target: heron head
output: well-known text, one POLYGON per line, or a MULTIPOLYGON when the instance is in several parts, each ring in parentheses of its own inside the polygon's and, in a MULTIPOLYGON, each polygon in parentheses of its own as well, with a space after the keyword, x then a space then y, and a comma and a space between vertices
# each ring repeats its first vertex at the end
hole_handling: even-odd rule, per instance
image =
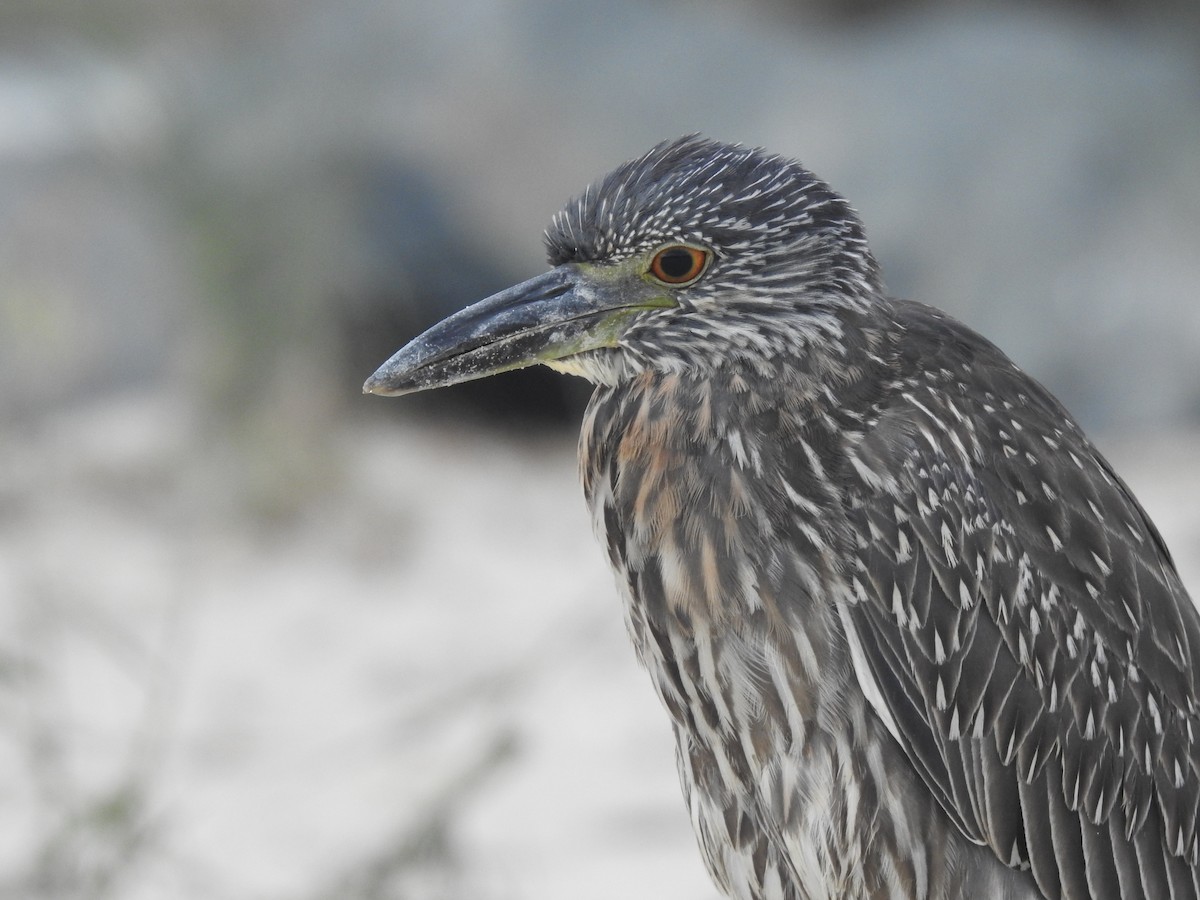
POLYGON ((643 156, 623 164, 556 214, 544 237, 552 270, 477 303, 443 320, 394 354, 363 386, 366 392, 393 396, 451 384, 540 363, 602 383, 614 383, 643 369, 686 370, 720 365, 738 357, 768 358, 799 351, 818 334, 827 334, 839 315, 868 303, 880 292, 877 269, 856 214, 841 197, 799 164, 761 150, 719 143, 694 135, 660 144, 643 156))

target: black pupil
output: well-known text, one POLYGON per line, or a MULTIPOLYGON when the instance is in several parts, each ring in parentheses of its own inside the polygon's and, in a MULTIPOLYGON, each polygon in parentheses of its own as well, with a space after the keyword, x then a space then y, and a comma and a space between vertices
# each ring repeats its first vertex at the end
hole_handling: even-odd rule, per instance
POLYGON ((676 280, 684 280, 693 273, 694 259, 691 252, 682 248, 677 248, 664 251, 659 257, 659 269, 666 278, 676 280))

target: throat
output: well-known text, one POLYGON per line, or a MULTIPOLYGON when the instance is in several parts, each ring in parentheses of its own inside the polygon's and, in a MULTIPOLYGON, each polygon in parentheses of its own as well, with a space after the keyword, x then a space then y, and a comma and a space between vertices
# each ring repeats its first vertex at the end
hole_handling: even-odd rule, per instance
POLYGON ((617 385, 627 370, 627 364, 617 351, 606 348, 590 350, 553 360, 545 360, 543 364, 557 372, 584 378, 594 384, 612 386, 617 385))

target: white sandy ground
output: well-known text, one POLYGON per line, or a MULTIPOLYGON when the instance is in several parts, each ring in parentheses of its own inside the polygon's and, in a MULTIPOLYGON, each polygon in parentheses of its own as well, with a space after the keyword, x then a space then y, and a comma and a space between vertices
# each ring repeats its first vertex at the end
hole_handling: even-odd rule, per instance
MULTIPOLYGON (((113 897, 128 900, 383 898, 461 900, 713 900, 679 795, 667 722, 626 642, 620 608, 579 493, 573 439, 522 439, 421 423, 340 427, 330 441, 330 476, 317 488, 297 482, 295 514, 279 522, 254 517, 213 480, 222 463, 193 422, 161 394, 121 398, 54 417, 0 437, 0 898, 113 897)), ((1167 535, 1188 584, 1200 593, 1200 434, 1101 442, 1167 535)))

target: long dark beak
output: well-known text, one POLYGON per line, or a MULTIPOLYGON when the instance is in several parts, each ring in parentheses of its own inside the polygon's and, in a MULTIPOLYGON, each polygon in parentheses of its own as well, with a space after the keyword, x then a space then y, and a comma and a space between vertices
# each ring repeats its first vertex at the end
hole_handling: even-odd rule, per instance
POLYGON ((668 305, 664 298, 651 298, 636 290, 637 297, 626 296, 613 285, 598 286, 587 278, 578 265, 566 264, 472 305, 438 323, 394 354, 364 383, 364 393, 394 396, 445 386, 543 362, 560 359, 585 350, 614 345, 629 316, 643 308, 668 305))

